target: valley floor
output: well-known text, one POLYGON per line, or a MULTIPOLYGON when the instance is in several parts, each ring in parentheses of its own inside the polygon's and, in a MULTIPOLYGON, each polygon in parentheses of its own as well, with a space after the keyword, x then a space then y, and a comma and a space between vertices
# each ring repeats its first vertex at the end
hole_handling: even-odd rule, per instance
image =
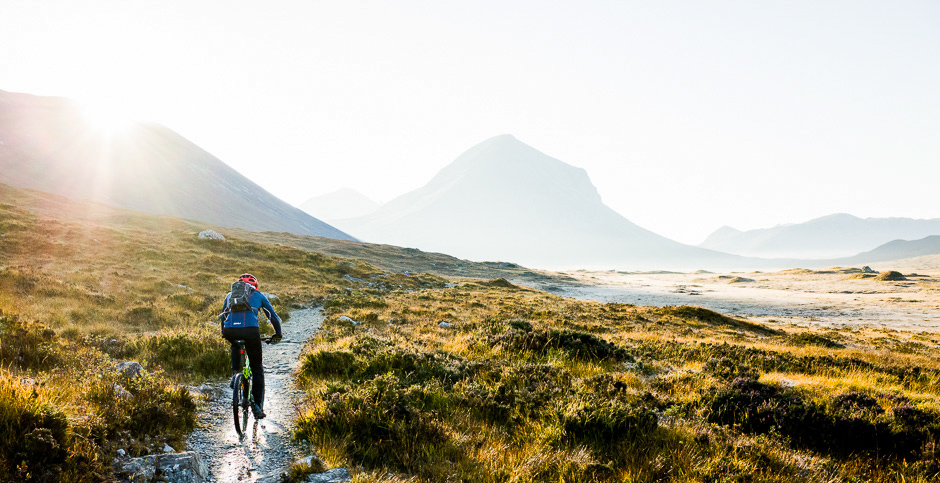
POLYGON ((831 327, 878 327, 919 331, 940 332, 940 276, 907 274, 906 280, 888 281, 871 278, 852 278, 860 276, 843 269, 834 269, 814 271, 797 269, 770 273, 759 272, 741 273, 643 273, 575 271, 560 273, 577 281, 572 283, 558 284, 540 284, 539 288, 558 294, 585 300, 626 303, 642 306, 695 305, 758 322, 785 323, 831 327))

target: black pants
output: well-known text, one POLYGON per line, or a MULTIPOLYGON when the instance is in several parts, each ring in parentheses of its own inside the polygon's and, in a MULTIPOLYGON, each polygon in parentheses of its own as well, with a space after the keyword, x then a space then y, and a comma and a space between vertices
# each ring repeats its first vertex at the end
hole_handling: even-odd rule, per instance
POLYGON ((222 329, 222 336, 231 343, 231 361, 233 374, 240 370, 239 362, 240 356, 238 349, 234 342, 243 339, 250 369, 252 373, 253 395, 254 402, 260 406, 263 406, 264 386, 264 374, 262 360, 262 345, 260 331, 258 327, 227 327, 222 329))

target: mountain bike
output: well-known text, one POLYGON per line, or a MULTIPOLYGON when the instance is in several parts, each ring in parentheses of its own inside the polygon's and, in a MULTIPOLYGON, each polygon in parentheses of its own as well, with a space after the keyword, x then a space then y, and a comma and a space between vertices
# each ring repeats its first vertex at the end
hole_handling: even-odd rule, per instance
MULTIPOLYGON (((253 401, 252 390, 252 373, 247 358, 245 347, 245 340, 236 340, 235 342, 239 351, 239 362, 241 370, 235 374, 232 386, 233 390, 232 401, 235 429, 240 438, 247 429, 248 416, 253 413, 251 406, 253 401)), ((265 337, 261 339, 265 344, 270 344, 273 338, 271 337, 265 337)))

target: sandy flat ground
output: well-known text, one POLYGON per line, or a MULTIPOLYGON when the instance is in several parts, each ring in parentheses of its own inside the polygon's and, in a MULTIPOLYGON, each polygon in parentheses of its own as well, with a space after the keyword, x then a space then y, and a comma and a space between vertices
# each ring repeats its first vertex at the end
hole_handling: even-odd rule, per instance
POLYGON ((711 273, 637 273, 576 271, 562 273, 576 279, 578 283, 538 287, 558 294, 582 299, 656 306, 673 305, 695 305, 760 322, 771 321, 804 325, 811 324, 836 327, 847 326, 867 326, 940 332, 940 278, 937 274, 910 276, 904 281, 886 281, 871 279, 852 279, 850 274, 835 270, 807 271, 795 270, 769 273, 759 272, 711 273))

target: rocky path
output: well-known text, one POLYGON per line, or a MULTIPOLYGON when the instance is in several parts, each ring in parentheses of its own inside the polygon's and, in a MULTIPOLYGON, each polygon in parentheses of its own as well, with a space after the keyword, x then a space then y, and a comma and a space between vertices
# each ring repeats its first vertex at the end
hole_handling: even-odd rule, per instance
POLYGON ((263 355, 265 371, 265 410, 267 417, 259 422, 249 418, 249 428, 240 440, 234 429, 231 402, 231 392, 227 380, 216 382, 208 393, 211 399, 200 411, 196 429, 188 440, 189 449, 201 454, 209 469, 209 482, 253 482, 266 476, 272 476, 303 455, 300 448, 291 441, 291 430, 301 398, 300 390, 294 385, 292 373, 299 364, 299 356, 307 339, 315 334, 322 322, 323 316, 319 308, 293 311, 289 320, 282 324, 283 341, 276 345, 265 345, 263 355))

